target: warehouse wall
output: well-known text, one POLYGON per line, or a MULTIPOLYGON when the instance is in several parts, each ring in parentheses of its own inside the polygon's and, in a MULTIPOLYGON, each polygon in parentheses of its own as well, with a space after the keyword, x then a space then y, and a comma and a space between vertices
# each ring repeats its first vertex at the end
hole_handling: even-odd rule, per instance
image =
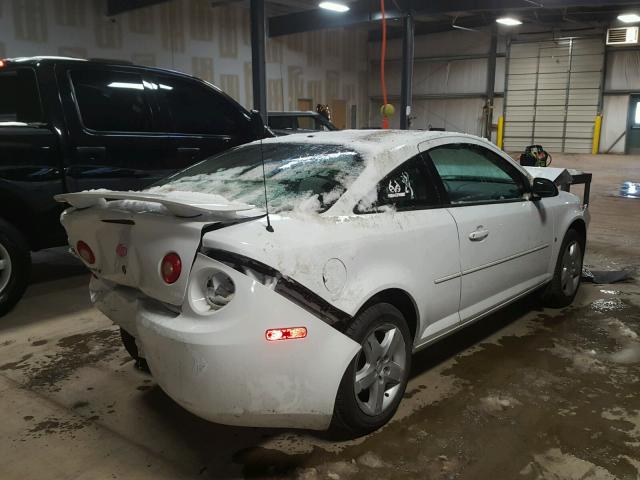
MULTIPOLYGON (((444 33, 416 36, 413 94, 413 128, 424 129, 431 127, 441 127, 450 130, 481 135, 483 130, 484 112, 484 101, 482 97, 486 89, 487 59, 452 60, 437 62, 420 61, 419 57, 442 57, 446 56, 488 54, 490 46, 490 35, 488 31, 478 32, 451 31, 444 33)), ((610 49, 607 54, 607 73, 605 81, 605 91, 640 91, 640 50, 610 49)), ((606 94, 603 99, 603 126, 600 149, 605 152, 626 129, 629 94, 606 94)), ((371 65, 369 76, 370 106, 370 125, 377 128, 382 124, 379 109, 382 104, 379 74, 380 42, 369 42, 369 54, 371 65)), ((400 104, 401 58, 401 40, 391 40, 388 46, 386 76, 389 101, 399 109, 400 104)), ((495 91, 499 96, 495 99, 494 124, 502 113, 505 75, 505 58, 497 58, 495 91)), ((623 137, 610 152, 624 154, 625 140, 623 137)), ((498 45, 498 53, 506 52, 505 37, 501 36, 498 45)), ((391 127, 399 126, 399 113, 390 120, 391 127)))
MULTIPOLYGON (((489 30, 478 32, 453 31, 429 35, 416 35, 413 87, 412 128, 421 129, 436 127, 479 135, 483 133, 484 117, 483 108, 485 103, 483 98, 486 88, 488 59, 480 58, 457 60, 430 61, 420 60, 420 57, 439 57, 465 55, 484 55, 489 53, 491 37, 489 30)), ((391 40, 388 45, 386 71, 386 81, 390 102, 399 108, 400 104, 400 93, 402 44, 401 40, 391 40)), ((372 59, 369 80, 369 89, 371 93, 370 117, 371 125, 377 128, 381 123, 379 109, 382 104, 379 73, 380 43, 371 41, 369 55, 372 59)), ((504 93, 504 78, 505 58, 497 58, 495 90, 498 95, 504 93)), ((502 98, 496 98, 494 123, 502 111, 502 98)), ((391 127, 399 126, 399 115, 397 114, 390 120, 391 127)), ((505 41, 499 40, 498 53, 505 53, 505 41)))
MULTIPOLYGON (((609 50, 607 57, 607 69, 605 81, 605 91, 630 91, 634 90, 640 93, 640 51, 621 48, 617 50, 609 50)), ((603 113, 603 127, 600 148, 601 153, 607 151, 627 128, 627 117, 629 105, 629 94, 617 94, 604 96, 603 113)), ((611 153, 624 153, 625 145, 625 138, 623 138, 611 149, 611 153)))
MULTIPOLYGON (((193 74, 216 84, 248 108, 252 106, 251 61, 249 11, 246 6, 211 7, 207 0, 177 0, 110 18, 105 17, 106 0, 0 0, 0 57, 55 55, 89 58, 94 57, 129 60, 139 64, 173 69, 193 74)), ((267 69, 268 109, 273 110, 297 109, 298 98, 311 98, 314 104, 327 103, 335 99, 346 100, 348 107, 356 104, 360 126, 368 123, 367 60, 367 32, 353 29, 341 29, 314 32, 270 39, 267 44, 267 69)))

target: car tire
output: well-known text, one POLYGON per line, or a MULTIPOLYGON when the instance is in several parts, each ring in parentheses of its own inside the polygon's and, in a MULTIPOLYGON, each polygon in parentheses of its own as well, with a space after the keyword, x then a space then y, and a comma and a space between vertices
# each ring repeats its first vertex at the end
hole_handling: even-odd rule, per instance
POLYGON ((342 437, 354 438, 374 431, 386 424, 394 415, 405 392, 411 366, 412 340, 406 320, 397 308, 387 303, 378 303, 367 308, 357 316, 345 333, 363 347, 350 363, 341 381, 336 399, 331 428, 332 432, 342 437))
POLYGON ((570 305, 573 301, 579 289, 580 285, 585 246, 585 240, 583 236, 574 229, 569 229, 564 238, 558 256, 552 280, 543 291, 542 300, 544 305, 553 308, 561 308, 570 305))
POLYGON ((23 295, 25 291, 29 280, 31 264, 30 251, 26 239, 15 227, 0 219, 0 267, 0 310, 0 316, 7 314, 15 305, 23 295))
POLYGON ((149 368, 145 359, 139 356, 138 348, 137 346, 135 337, 122 328, 120 328, 120 332, 123 345, 128 353, 135 361, 135 367, 140 370, 147 372, 149 372, 149 368))

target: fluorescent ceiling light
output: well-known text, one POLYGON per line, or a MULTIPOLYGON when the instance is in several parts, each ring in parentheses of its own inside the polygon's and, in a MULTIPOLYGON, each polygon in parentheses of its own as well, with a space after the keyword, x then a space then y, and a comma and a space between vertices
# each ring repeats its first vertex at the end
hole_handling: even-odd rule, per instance
POLYGON ((507 26, 514 26, 521 25, 522 23, 523 22, 519 20, 511 17, 504 17, 496 19, 496 22, 507 26))
POLYGON ((639 15, 635 13, 629 13, 625 14, 621 14, 616 18, 621 21, 625 23, 635 23, 640 22, 640 15, 639 15))
POLYGON ((340 3, 335 2, 331 2, 325 1, 327 2, 322 2, 318 5, 319 7, 324 9, 342 13, 349 11, 350 9, 347 5, 340 3))

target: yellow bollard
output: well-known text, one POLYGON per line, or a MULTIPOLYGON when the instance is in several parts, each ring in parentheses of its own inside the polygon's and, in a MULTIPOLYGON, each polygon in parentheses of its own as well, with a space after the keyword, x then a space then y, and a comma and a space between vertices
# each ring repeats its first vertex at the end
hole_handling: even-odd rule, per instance
POLYGON ((497 132, 497 144, 498 148, 503 149, 503 144, 504 140, 503 136, 504 132, 504 116, 500 116, 498 119, 497 132))
POLYGON ((601 133, 602 121, 602 115, 598 115, 595 119, 594 132, 593 137, 592 150, 592 154, 595 155, 599 153, 599 149, 601 133))

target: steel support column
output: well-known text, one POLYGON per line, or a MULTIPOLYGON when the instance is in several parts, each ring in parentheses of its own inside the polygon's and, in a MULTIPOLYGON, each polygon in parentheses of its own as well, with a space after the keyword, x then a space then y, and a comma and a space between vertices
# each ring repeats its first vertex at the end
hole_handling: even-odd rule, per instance
POLYGON ((250 0, 251 41, 252 61, 253 101, 254 109, 259 111, 266 125, 267 121, 266 76, 265 43, 265 0, 250 0))
POLYGON ((493 121, 495 90, 495 81, 498 37, 496 27, 493 26, 489 54, 487 64, 486 104, 485 127, 485 137, 490 140, 493 121))
POLYGON ((403 44, 402 49, 403 53, 402 62, 401 102, 400 119, 400 128, 404 130, 410 129, 411 123, 410 117, 411 113, 412 95, 413 64, 414 60, 414 20, 411 14, 407 14, 403 20, 404 27, 403 36, 403 44))

